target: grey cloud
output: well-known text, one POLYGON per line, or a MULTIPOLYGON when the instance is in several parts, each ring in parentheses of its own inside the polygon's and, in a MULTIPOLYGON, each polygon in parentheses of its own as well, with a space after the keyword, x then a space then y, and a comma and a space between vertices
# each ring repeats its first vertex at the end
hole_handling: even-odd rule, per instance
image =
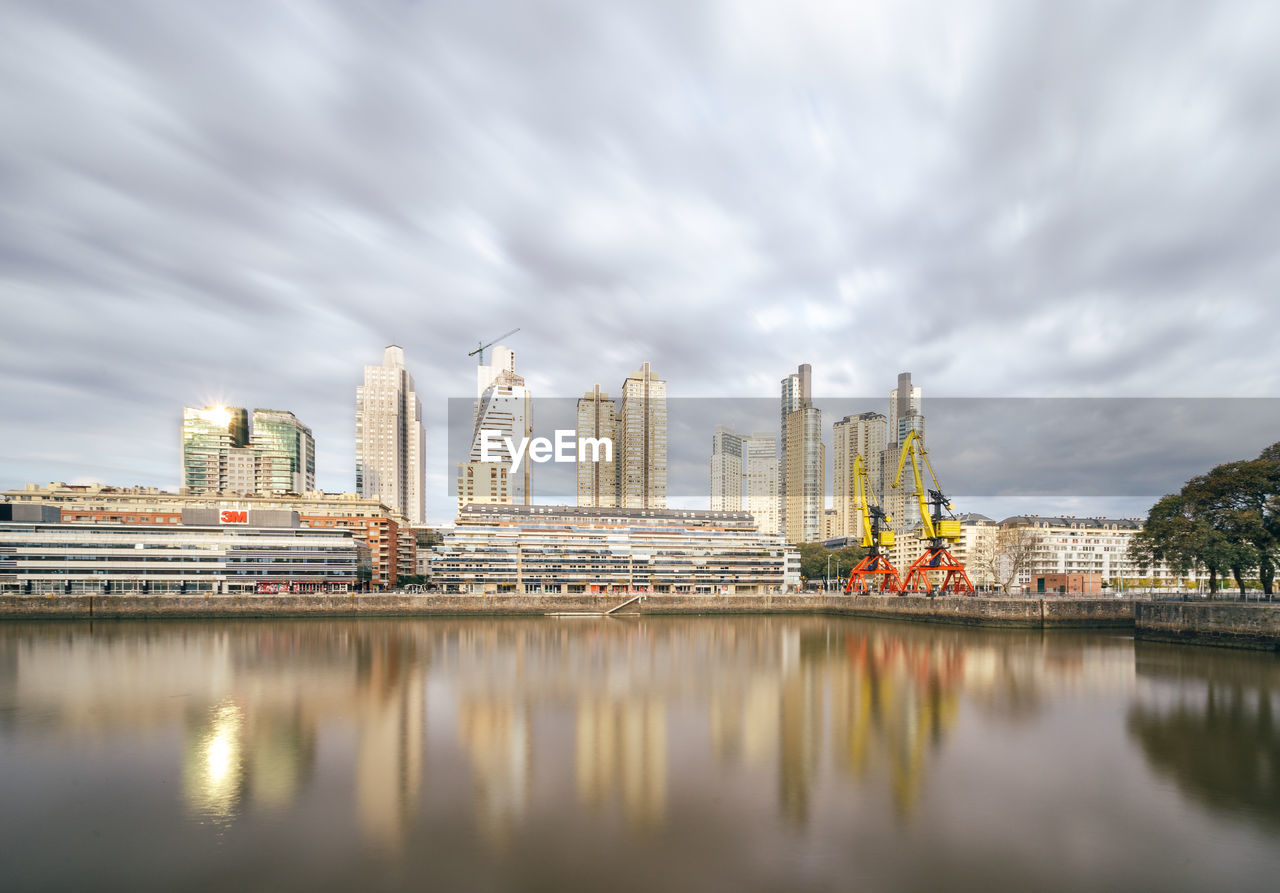
POLYGON ((291 409, 316 429, 322 486, 352 486, 352 390, 386 343, 401 342, 427 401, 434 517, 449 515, 445 399, 472 393, 471 347, 513 325, 520 371, 550 396, 573 396, 598 381, 611 390, 645 359, 667 378, 672 395, 774 397, 780 377, 810 361, 819 395, 885 392, 907 367, 930 396, 1275 395, 1280 377, 1259 334, 1276 331, 1274 236, 1280 227, 1274 7, 1244 3, 766 5, 645 2, 209 4, 10 3, 1 13, 0 110, 11 126, 0 152, 0 347, 1 485, 48 478, 52 453, 83 456, 84 472, 120 483, 177 483, 175 414, 208 395, 291 409))

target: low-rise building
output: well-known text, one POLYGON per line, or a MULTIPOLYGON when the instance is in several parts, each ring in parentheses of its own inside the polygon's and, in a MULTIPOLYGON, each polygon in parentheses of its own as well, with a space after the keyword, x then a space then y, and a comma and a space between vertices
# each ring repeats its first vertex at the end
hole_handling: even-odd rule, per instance
POLYGON ((12 503, 53 505, 61 509, 63 521, 109 523, 149 526, 179 524, 184 510, 197 508, 246 511, 297 511, 302 527, 326 530, 348 530, 369 548, 373 588, 395 587, 399 576, 415 573, 416 537, 403 516, 378 499, 351 493, 340 494, 313 492, 297 495, 240 496, 213 494, 178 494, 151 487, 122 488, 100 484, 78 485, 54 482, 44 486, 29 483, 21 490, 9 490, 2 495, 12 503))
POLYGON ((115 522, 66 522, 56 506, 0 503, 0 592, 30 594, 174 594, 314 592, 345 592, 357 587, 369 552, 348 530, 304 529, 296 512, 186 509, 176 523, 144 525, 115 522))
POLYGON ((463 508, 453 529, 445 531, 430 564, 433 582, 451 591, 542 593, 600 593, 621 592, 741 594, 781 590, 798 579, 799 556, 777 535, 760 534, 750 513, 576 506, 469 505, 463 508))

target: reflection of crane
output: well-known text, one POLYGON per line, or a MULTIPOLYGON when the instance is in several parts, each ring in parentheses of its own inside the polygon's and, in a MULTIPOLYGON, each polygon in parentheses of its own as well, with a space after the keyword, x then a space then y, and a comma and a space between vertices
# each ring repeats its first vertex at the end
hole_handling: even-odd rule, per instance
POLYGON ((896 569, 880 549, 893 546, 895 533, 884 526, 891 521, 880 506, 871 487, 865 464, 860 454, 855 454, 854 469, 855 501, 860 509, 862 524, 861 547, 869 549, 868 554, 852 569, 844 592, 867 593, 877 589, 881 592, 898 593, 901 588, 901 582, 896 569))
POLYGON ((478 355, 478 365, 484 365, 484 351, 488 348, 496 344, 503 339, 519 331, 519 326, 495 338, 486 344, 481 344, 474 350, 468 353, 468 356, 478 355))
POLYGON ((923 445, 923 440, 916 431, 911 431, 903 442, 893 486, 899 487, 906 459, 910 455, 914 479, 914 486, 922 525, 921 538, 927 540, 929 544, 924 554, 911 565, 902 587, 903 591, 930 593, 941 592, 974 593, 974 588, 963 566, 948 550, 947 544, 957 542, 961 536, 961 523, 951 513, 951 506, 942 492, 923 445), (919 471, 921 462, 928 471, 935 488, 926 490, 919 471), (935 590, 929 577, 931 571, 947 573, 940 587, 935 590), (943 518, 944 509, 949 517, 943 518))

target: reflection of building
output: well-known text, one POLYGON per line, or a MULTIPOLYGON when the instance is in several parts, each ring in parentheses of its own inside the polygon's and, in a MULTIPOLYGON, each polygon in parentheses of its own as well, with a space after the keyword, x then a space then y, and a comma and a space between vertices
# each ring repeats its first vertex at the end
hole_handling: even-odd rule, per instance
POLYGON ((577 708, 575 761, 578 793, 581 800, 597 807, 620 794, 627 817, 636 824, 655 825, 664 818, 666 803, 667 767, 666 707, 661 701, 646 697, 614 697, 586 696, 579 699, 577 708))
POLYGON ((248 806, 280 810, 294 806, 316 771, 319 733, 326 727, 352 726, 355 736, 354 770, 356 817, 368 838, 387 845, 401 842, 420 798, 425 742, 423 647, 400 624, 374 620, 364 622, 224 623, 207 630, 180 623, 149 625, 145 633, 121 627, 104 636, 85 626, 69 626, 56 637, 31 637, 30 630, 0 629, 0 655, 15 641, 24 641, 7 673, 13 706, 41 718, 48 731, 82 742, 109 734, 142 734, 161 740, 175 736, 181 743, 181 797, 187 809, 203 817, 232 820, 248 806))
POLYGON ((459 708, 458 727, 460 742, 470 758, 476 782, 478 818, 485 830, 496 838, 505 838, 526 815, 530 798, 532 750, 528 710, 511 698, 483 696, 467 696, 459 708))

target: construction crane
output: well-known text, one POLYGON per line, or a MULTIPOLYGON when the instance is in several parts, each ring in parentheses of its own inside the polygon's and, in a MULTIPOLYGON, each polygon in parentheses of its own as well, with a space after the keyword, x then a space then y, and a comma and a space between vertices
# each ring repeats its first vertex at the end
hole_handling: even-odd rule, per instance
POLYGON ((517 327, 495 338, 486 344, 481 344, 474 350, 468 353, 468 356, 478 355, 478 365, 484 365, 484 351, 505 338, 521 330, 517 327))
POLYGON ((938 592, 973 593, 974 589, 963 564, 956 560, 947 547, 961 538, 961 522, 951 514, 952 507, 942 492, 924 447, 922 437, 915 431, 910 431, 902 444, 893 487, 899 488, 906 460, 910 456, 914 480, 914 488, 922 524, 921 538, 929 542, 923 555, 912 564, 902 585, 902 591, 934 594, 938 592), (920 471, 921 463, 928 471, 934 488, 926 490, 920 471), (946 572, 941 587, 935 589, 929 574, 946 572), (944 509, 948 517, 943 517, 944 509))
POLYGON ((854 498, 860 509, 862 524, 861 546, 869 550, 868 554, 852 569, 844 590, 845 594, 878 591, 884 593, 899 593, 901 588, 901 582, 898 572, 886 556, 881 553, 881 548, 893 547, 895 533, 886 526, 892 520, 883 510, 872 489, 865 464, 860 454, 854 454, 854 498))

